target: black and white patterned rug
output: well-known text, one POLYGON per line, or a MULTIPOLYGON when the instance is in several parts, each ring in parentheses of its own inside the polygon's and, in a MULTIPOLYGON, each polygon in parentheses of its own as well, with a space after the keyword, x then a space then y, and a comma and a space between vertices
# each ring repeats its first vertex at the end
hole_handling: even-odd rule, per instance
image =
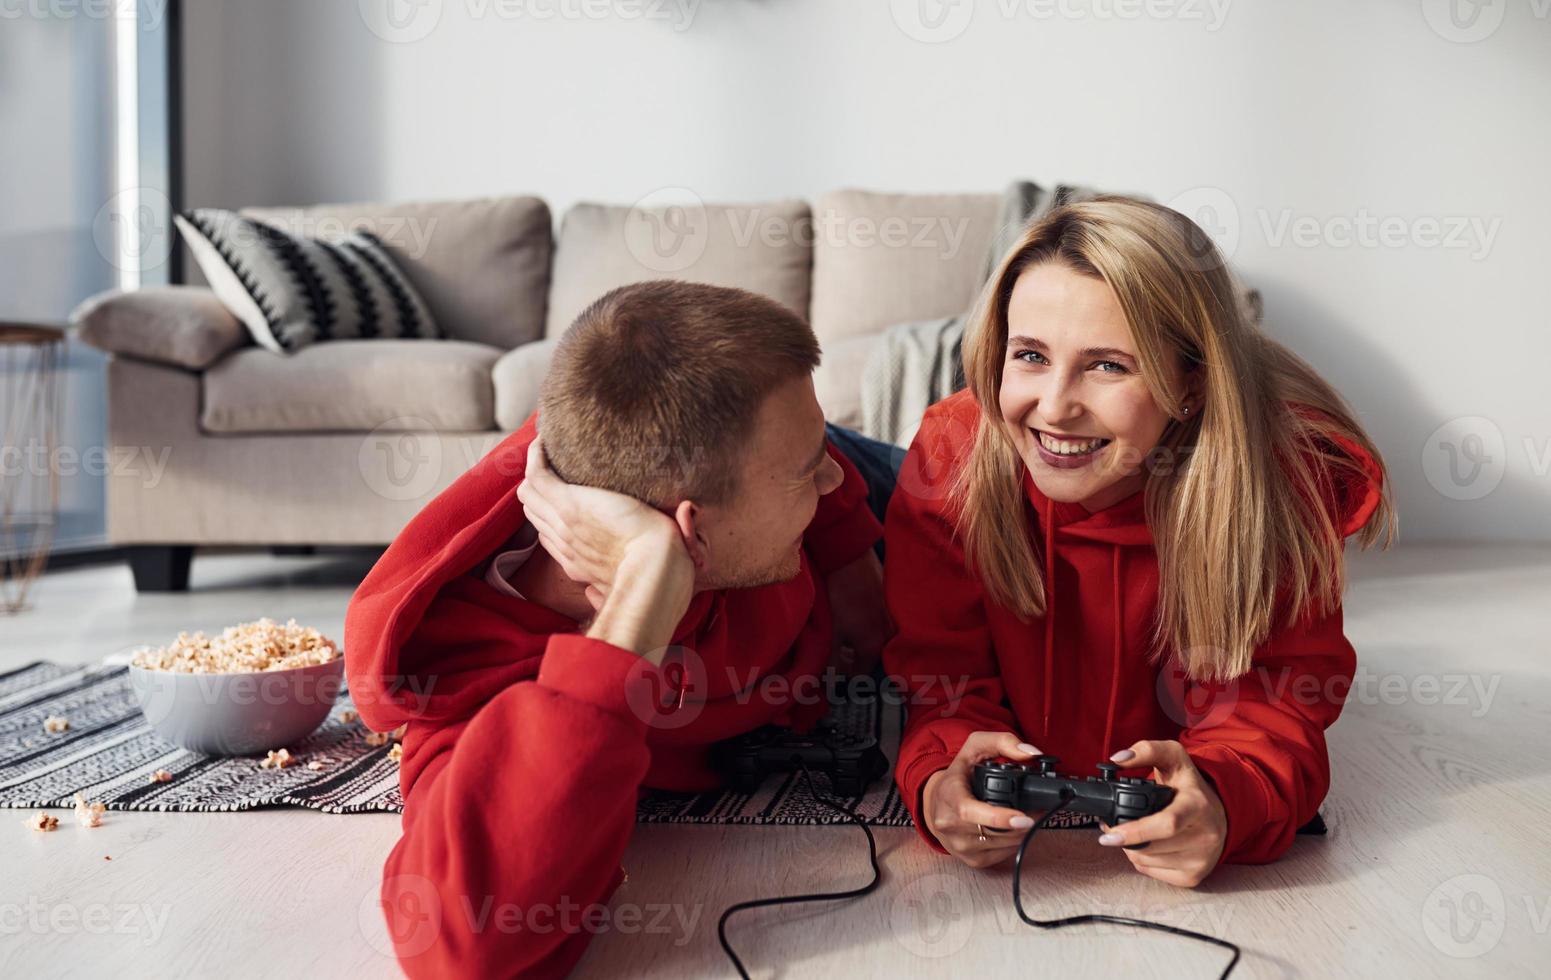
MULTIPOLYGON (((323 725, 305 740, 288 748, 298 763, 284 769, 262 769, 259 757, 214 757, 186 751, 157 736, 143 717, 124 666, 72 666, 39 662, 0 674, 0 808, 70 807, 76 792, 113 810, 236 811, 272 806, 298 806, 334 813, 401 812, 397 762, 388 757, 389 745, 367 745, 368 730, 358 721, 345 721, 349 694, 342 695, 323 725), (45 732, 44 718, 66 717, 69 729, 56 733, 45 732), (158 769, 173 776, 167 783, 151 780, 158 769)), ((696 794, 647 793, 638 804, 638 823, 814 824, 844 822, 846 818, 816 801, 799 776, 771 776, 755 794, 722 791, 696 794)), ((843 728, 874 735, 891 761, 897 756, 903 711, 896 699, 873 699, 867 703, 839 705, 834 718, 843 728)), ((840 799, 869 824, 904 827, 912 825, 889 770, 862 798, 840 799)), ((825 776, 816 776, 819 792, 827 789, 825 776)))

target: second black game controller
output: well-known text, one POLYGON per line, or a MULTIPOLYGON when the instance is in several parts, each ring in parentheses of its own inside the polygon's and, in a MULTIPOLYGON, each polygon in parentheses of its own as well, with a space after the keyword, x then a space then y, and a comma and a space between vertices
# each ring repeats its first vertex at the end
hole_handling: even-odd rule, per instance
POLYGON ((753 793, 770 773, 795 771, 804 767, 813 772, 827 774, 834 795, 845 797, 860 796, 867 787, 887 770, 887 760, 874 738, 863 735, 852 735, 822 723, 809 734, 798 734, 776 726, 766 726, 716 745, 712 752, 712 762, 729 786, 739 792, 753 793))
MULTIPOLYGON (((1174 799, 1174 789, 1144 778, 1119 776, 1120 766, 1109 762, 1098 763, 1098 776, 1078 777, 1057 773, 1058 758, 1043 754, 1028 764, 1002 761, 986 761, 976 766, 972 780, 973 795, 981 801, 1030 813, 1049 811, 1065 802, 1064 809, 1093 816, 1110 826, 1136 820, 1161 810, 1174 799)), ((1144 843, 1128 846, 1132 850, 1146 848, 1144 843)))

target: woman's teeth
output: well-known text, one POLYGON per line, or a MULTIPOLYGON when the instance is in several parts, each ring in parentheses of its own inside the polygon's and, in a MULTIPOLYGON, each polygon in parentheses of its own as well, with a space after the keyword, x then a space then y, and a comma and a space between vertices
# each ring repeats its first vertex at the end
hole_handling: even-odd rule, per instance
POLYGON ((1107 444, 1110 440, 1097 438, 1077 441, 1057 438, 1039 430, 1035 430, 1042 446, 1049 451, 1058 455, 1075 456, 1087 454, 1093 452, 1107 444))

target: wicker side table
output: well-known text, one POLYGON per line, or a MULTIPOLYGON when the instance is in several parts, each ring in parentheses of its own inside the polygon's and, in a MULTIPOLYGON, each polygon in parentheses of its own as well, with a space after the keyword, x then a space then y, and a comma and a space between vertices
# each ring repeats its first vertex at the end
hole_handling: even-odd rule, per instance
POLYGON ((27 592, 46 564, 56 525, 60 492, 59 469, 57 465, 58 428, 63 406, 63 385, 59 371, 66 333, 60 328, 38 324, 0 321, 0 616, 25 609, 27 592))

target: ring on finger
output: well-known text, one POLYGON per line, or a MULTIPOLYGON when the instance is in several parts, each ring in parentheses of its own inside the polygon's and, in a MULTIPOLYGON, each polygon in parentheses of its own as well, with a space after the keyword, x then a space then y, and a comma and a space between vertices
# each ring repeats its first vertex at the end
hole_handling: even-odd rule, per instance
POLYGON ((977 823, 978 837, 978 841, 983 843, 988 841, 989 839, 986 834, 985 828, 981 824, 977 823))

